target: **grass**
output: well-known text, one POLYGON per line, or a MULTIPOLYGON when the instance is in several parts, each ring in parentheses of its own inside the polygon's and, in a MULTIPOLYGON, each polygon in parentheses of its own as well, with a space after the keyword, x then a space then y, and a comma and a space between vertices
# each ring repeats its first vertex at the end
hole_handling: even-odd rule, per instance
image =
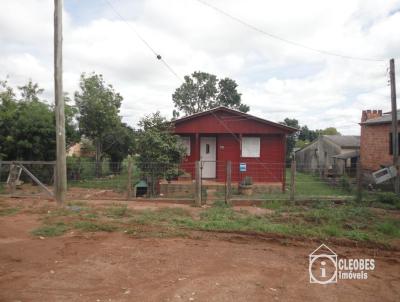
MULTIPOLYGON (((345 197, 352 196, 352 193, 340 187, 340 183, 334 186, 319 178, 319 176, 308 173, 296 172, 296 182, 295 195, 297 199, 311 198, 332 197, 345 197)), ((290 182, 290 177, 291 173, 289 168, 286 171, 286 189, 284 193, 279 191, 268 193, 254 193, 251 198, 258 199, 262 199, 270 201, 287 200, 289 199, 290 182)), ((243 196, 238 194, 237 190, 233 190, 234 198, 243 198, 248 199, 248 196, 243 196)))
POLYGON ((34 236, 49 237, 53 237, 63 235, 69 228, 66 224, 62 222, 60 222, 50 225, 45 225, 38 228, 37 228, 31 232, 34 236))
POLYGON ((78 221, 73 224, 74 228, 82 231, 89 232, 96 232, 100 231, 107 232, 112 232, 117 230, 118 228, 117 226, 110 224, 101 222, 85 221, 78 221))
MULTIPOLYGON (((317 176, 310 174, 306 173, 296 172, 296 197, 303 196, 349 196, 350 194, 348 191, 344 190, 339 187, 335 187, 327 183, 321 179, 317 176)), ((287 175, 287 180, 291 179, 290 178, 290 171, 287 175)))
POLYGON ((120 218, 127 216, 128 212, 127 205, 120 205, 116 204, 111 207, 108 207, 105 212, 105 215, 108 217, 117 219, 120 218))
POLYGON ((0 216, 10 216, 18 213, 21 210, 18 208, 12 207, 10 208, 6 208, 0 209, 0 216))
POLYGON ((48 237, 63 235, 68 230, 78 230, 82 232, 104 232, 123 231, 129 235, 137 238, 148 237, 164 238, 171 237, 185 237, 191 230, 206 231, 236 231, 283 234, 288 236, 309 237, 320 239, 339 238, 346 238, 358 241, 365 241, 388 244, 392 240, 400 238, 400 222, 393 213, 393 211, 379 210, 355 203, 338 204, 329 201, 316 201, 293 204, 287 201, 265 201, 262 207, 272 210, 262 214, 255 215, 245 211, 238 211, 221 201, 215 202, 212 207, 196 210, 198 214, 194 218, 189 210, 178 207, 169 207, 152 210, 131 210, 124 204, 114 204, 105 208, 92 208, 87 204, 82 204, 81 210, 77 212, 67 208, 54 210, 44 213, 43 226, 33 231, 33 235, 48 237))

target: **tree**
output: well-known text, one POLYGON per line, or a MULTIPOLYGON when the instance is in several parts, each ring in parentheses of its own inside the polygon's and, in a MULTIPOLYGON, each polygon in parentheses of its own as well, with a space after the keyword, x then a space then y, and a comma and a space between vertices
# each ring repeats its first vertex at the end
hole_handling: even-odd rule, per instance
POLYGON ((150 195, 154 195, 157 181, 161 177, 171 175, 171 173, 176 173, 176 167, 182 160, 185 154, 185 149, 178 139, 178 136, 173 134, 171 123, 168 122, 165 117, 161 116, 159 112, 145 117, 139 122, 139 127, 137 144, 138 162, 139 168, 146 174, 149 184, 148 186, 150 195))
MULTIPOLYGON (((25 85, 18 88, 22 98, 18 99, 12 88, 8 85, 6 81, 0 81, 0 158, 8 160, 54 160, 56 147, 55 116, 53 108, 48 104, 40 99, 40 95, 44 90, 40 88, 38 84, 30 81, 25 85)), ((67 135, 67 141, 77 140, 76 126, 74 124, 74 114, 72 110, 66 121, 67 135)))
POLYGON ((121 123, 121 119, 119 115, 119 110, 123 99, 121 95, 115 91, 111 85, 107 85, 102 76, 94 73, 87 75, 83 73, 80 79, 80 92, 75 92, 75 101, 79 111, 78 119, 80 132, 95 143, 96 151, 96 176, 100 178, 101 172, 101 161, 103 153, 103 143, 106 135, 121 123))
POLYGON ((36 83, 33 83, 32 80, 28 80, 30 81, 25 85, 21 86, 18 86, 19 91, 20 90, 22 98, 22 100, 29 102, 34 101, 39 101, 39 95, 43 93, 44 91, 44 89, 38 87, 40 86, 36 83))
MULTIPOLYGON (((288 159, 290 158, 294 148, 295 147, 298 135, 298 131, 294 133, 287 136, 286 147, 286 158, 288 159)), ((295 128, 299 129, 300 128, 298 120, 296 119, 285 118, 283 122, 281 122, 281 124, 295 128)))
POLYGON ((320 134, 323 135, 341 135, 335 127, 327 127, 329 128, 325 128, 325 129, 320 131, 320 134))
POLYGON ((184 115, 188 115, 200 112, 220 106, 224 106, 244 112, 248 112, 250 108, 246 105, 241 103, 241 95, 237 90, 238 85, 235 81, 229 78, 226 78, 218 80, 216 76, 205 72, 195 72, 190 76, 186 75, 184 78, 184 82, 181 86, 177 88, 172 96, 175 108, 173 112, 174 117, 178 117, 182 111, 184 115))
POLYGON ((103 152, 109 156, 111 161, 110 166, 111 171, 116 172, 120 172, 121 168, 120 164, 124 158, 128 155, 133 153, 135 142, 135 134, 133 129, 124 123, 121 123, 115 127, 105 134, 103 137, 102 146, 103 144, 103 152))
MULTIPOLYGON (((70 105, 71 100, 65 92, 64 99, 65 106, 64 108, 65 122, 66 144, 67 148, 80 141, 80 136, 79 132, 77 128, 76 118, 78 113, 78 109, 74 106, 70 105)), ((55 112, 55 107, 53 107, 53 111, 55 112)))
POLYGON ((0 159, 9 159, 11 154, 15 154, 15 148, 14 139, 11 133, 15 130, 14 126, 17 118, 18 107, 15 98, 15 94, 12 88, 8 85, 7 81, 0 81, 0 145, 0 159))

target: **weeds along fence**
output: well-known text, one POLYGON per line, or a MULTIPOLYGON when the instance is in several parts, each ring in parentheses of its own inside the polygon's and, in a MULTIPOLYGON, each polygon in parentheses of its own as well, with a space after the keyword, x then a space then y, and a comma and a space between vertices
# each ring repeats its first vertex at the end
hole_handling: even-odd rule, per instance
MULTIPOLYGON (((310 167, 296 163, 263 162, 255 159, 247 160, 240 162, 218 161, 184 162, 179 164, 142 162, 135 160, 126 160, 119 162, 103 161, 98 165, 92 159, 84 158, 67 158, 67 174, 68 186, 67 199, 120 199, 147 198, 186 200, 201 204, 222 200, 226 202, 250 200, 282 200, 338 198, 342 199, 354 197, 361 189, 356 167, 352 166, 336 169, 332 167, 310 167)), ((20 162, 25 169, 18 169, 13 171, 17 162, 1 162, 0 169, 0 194, 25 195, 33 195, 38 194, 50 196, 53 191, 54 177, 54 162, 20 162), (15 173, 19 174, 14 185, 10 185, 10 179, 15 173), (33 179, 38 179, 41 185, 33 179), (43 184, 47 189, 42 188, 43 184)))
POLYGON ((55 162, 49 161, 0 161, 0 194, 14 196, 35 196, 53 198, 53 190, 55 171, 55 162))
POLYGON ((217 161, 185 162, 179 164, 142 162, 125 160, 121 163, 103 162, 101 168, 101 175, 96 174, 96 163, 76 160, 68 163, 68 193, 70 198, 97 199, 154 198, 162 199, 191 200, 199 204, 221 200, 228 202, 236 200, 279 200, 339 198, 347 198, 354 195, 357 187, 356 174, 356 167, 350 167, 340 173, 329 168, 324 169, 300 167, 300 171, 295 168, 293 175, 291 165, 286 163, 262 162, 257 160, 240 162, 217 161))

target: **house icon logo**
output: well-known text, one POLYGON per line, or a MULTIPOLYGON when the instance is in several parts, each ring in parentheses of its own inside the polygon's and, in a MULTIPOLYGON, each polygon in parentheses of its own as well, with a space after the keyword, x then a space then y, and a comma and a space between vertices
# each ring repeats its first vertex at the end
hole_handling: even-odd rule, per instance
POLYGON ((337 254, 332 251, 327 245, 322 244, 309 255, 309 269, 310 283, 326 284, 337 283, 337 254))

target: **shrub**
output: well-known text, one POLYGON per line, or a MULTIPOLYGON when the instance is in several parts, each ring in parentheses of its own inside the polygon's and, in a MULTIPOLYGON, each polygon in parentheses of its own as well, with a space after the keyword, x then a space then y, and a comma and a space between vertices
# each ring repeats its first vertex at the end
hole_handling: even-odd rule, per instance
POLYGON ((347 192, 351 192, 352 191, 352 187, 351 182, 349 177, 344 175, 345 176, 340 177, 339 181, 339 185, 343 190, 347 192))
POLYGON ((385 204, 389 204, 394 205, 400 203, 400 198, 399 196, 392 192, 385 192, 377 194, 377 201, 385 204))

